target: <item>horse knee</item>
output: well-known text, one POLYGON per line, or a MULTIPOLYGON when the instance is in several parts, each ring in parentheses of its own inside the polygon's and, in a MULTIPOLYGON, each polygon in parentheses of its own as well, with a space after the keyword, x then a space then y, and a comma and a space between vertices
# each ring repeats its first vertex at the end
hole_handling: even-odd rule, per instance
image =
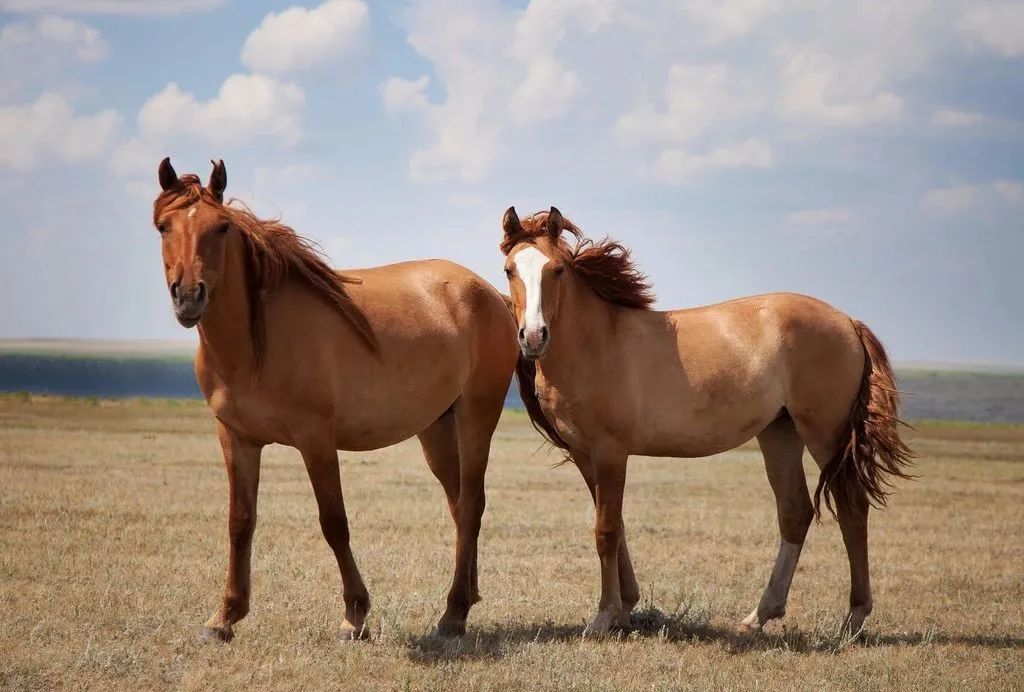
POLYGON ((813 507, 808 502, 806 506, 788 507, 784 508, 780 506, 778 514, 780 534, 784 541, 795 544, 803 544, 814 517, 813 507))
POLYGON ((621 533, 618 528, 612 528, 598 527, 595 531, 595 539, 598 552, 601 556, 610 555, 613 551, 617 554, 621 533))
POLYGON ((229 535, 231 540, 236 546, 248 543, 251 539, 255 529, 256 521, 256 515, 255 511, 248 508, 238 508, 232 510, 229 517, 229 535))

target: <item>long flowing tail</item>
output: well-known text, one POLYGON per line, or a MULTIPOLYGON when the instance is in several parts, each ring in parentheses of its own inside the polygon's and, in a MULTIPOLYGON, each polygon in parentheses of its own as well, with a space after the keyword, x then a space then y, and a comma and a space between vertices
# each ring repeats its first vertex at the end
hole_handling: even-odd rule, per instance
POLYGON ((860 321, 852 320, 854 328, 865 350, 865 362, 861 388, 852 408, 849 428, 835 456, 822 470, 814 498, 815 514, 820 517, 820 506, 823 495, 827 509, 835 516, 834 502, 840 498, 854 503, 866 500, 876 507, 884 507, 893 486, 893 480, 915 478, 907 471, 912 465, 913 453, 900 437, 900 394, 896 387, 894 375, 884 347, 870 329, 860 321))

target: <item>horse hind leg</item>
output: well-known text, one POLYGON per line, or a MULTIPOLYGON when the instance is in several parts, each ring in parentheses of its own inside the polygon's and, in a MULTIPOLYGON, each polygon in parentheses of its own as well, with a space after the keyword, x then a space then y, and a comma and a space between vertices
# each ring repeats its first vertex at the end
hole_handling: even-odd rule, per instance
MULTIPOLYGON (((457 525, 458 517, 458 503, 460 483, 460 471, 458 439, 455 421, 454 410, 450 409, 429 427, 418 435, 428 467, 443 487, 452 521, 457 525)), ((471 599, 474 604, 480 601, 476 560, 474 555, 471 580, 472 595, 471 599)))
POLYGON ((318 506, 320 523, 323 535, 335 555, 341 576, 345 614, 340 633, 340 640, 351 640, 367 638, 366 618, 370 608, 370 598, 350 547, 350 534, 342 491, 337 453, 331 438, 313 444, 305 445, 300 449, 314 492, 318 506))
POLYGON ((502 411, 508 381, 495 380, 491 387, 483 387, 464 393, 456 405, 454 412, 459 463, 459 487, 455 518, 456 528, 456 551, 454 575, 445 610, 437 625, 437 633, 445 638, 465 635, 467 616, 474 602, 479 530, 486 503, 484 481, 489 458, 491 439, 502 411))
POLYGON ((757 436, 764 459, 768 478, 776 499, 778 521, 781 539, 771 576, 758 605, 740 624, 745 628, 756 631, 769 621, 784 616, 790 588, 807 532, 814 515, 802 463, 804 444, 788 414, 774 421, 757 436))
MULTIPOLYGON (((868 551, 868 515, 870 507, 866 493, 861 488, 852 488, 847 492, 838 494, 835 498, 836 513, 847 552, 850 570, 851 586, 849 600, 849 610, 842 627, 843 636, 856 637, 862 632, 866 619, 872 613, 873 603, 871 590, 868 551)), ((836 455, 843 453, 841 431, 846 424, 838 424, 829 429, 822 425, 815 426, 798 422, 801 435, 817 465, 823 470, 836 455)))

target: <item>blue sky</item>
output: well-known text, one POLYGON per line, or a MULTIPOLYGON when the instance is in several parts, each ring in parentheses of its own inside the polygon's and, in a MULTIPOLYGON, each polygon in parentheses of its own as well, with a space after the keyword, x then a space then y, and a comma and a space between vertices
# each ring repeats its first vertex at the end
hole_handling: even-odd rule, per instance
POLYGON ((698 305, 753 293, 784 290, 815 294, 873 326, 897 360, 1024 365, 1024 120, 1024 2, 937 0, 866 3, 800 0, 598 0, 327 2, 302 4, 213 0, 0 0, 0 205, 0 337, 191 338, 173 319, 161 274, 159 244, 149 220, 159 159, 169 154, 179 172, 209 173, 209 158, 225 159, 231 194, 319 241, 337 266, 364 266, 424 257, 450 257, 505 289, 498 244, 502 211, 512 203, 524 215, 554 204, 593 236, 614 236, 633 248, 638 262, 654 281, 661 308, 698 305))

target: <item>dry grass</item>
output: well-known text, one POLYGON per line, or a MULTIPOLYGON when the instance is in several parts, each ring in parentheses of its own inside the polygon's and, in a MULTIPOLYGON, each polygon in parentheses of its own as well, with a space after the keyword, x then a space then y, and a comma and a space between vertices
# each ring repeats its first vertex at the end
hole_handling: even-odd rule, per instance
POLYGON ((866 642, 839 649, 834 633, 844 609, 849 581, 839 531, 831 519, 813 528, 794 585, 787 618, 758 636, 735 636, 730 624, 753 608, 768 575, 777 541, 773 503, 758 453, 750 447, 704 461, 634 460, 627 492, 627 531, 644 594, 639 631, 612 641, 583 640, 580 633, 598 598, 598 565, 592 546, 590 498, 573 467, 553 468, 523 416, 509 412, 498 431, 492 457, 480 565, 484 601, 472 611, 468 637, 452 644, 429 635, 443 605, 451 569, 453 533, 440 490, 428 472, 415 441, 375 453, 340 455, 356 553, 373 598, 371 643, 339 644, 333 636, 340 621, 340 582, 332 556, 319 534, 315 506, 300 460, 292 449, 271 448, 265 456, 259 525, 255 539, 253 608, 230 645, 200 644, 195 635, 221 595, 226 555, 226 483, 207 411, 194 403, 98 402, 0 397, 0 688, 222 689, 248 685, 277 688, 470 689, 1024 689, 1024 427, 927 426, 914 435, 922 478, 894 498, 889 511, 875 515, 871 536, 876 607, 866 642))

